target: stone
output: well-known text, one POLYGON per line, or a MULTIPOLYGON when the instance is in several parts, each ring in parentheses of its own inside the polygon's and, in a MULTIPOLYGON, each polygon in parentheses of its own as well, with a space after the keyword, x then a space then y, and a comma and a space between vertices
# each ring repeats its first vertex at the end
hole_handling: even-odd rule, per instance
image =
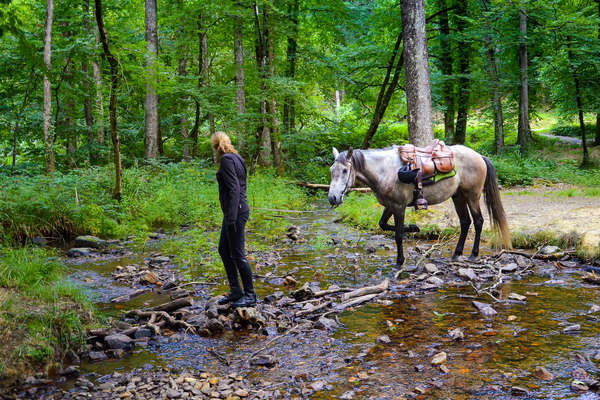
POLYGON ((457 341, 464 339, 464 333, 462 329, 460 328, 457 328, 453 329, 448 332, 448 335, 452 340, 457 341))
POLYGON ((377 338, 377 341, 380 343, 387 344, 391 343, 391 341, 388 335, 382 335, 377 338))
POLYGON ((512 273, 518 270, 518 265, 515 263, 509 263, 501 267, 501 272, 506 273, 512 273))
POLYGON ((150 271, 151 272, 146 273, 140 281, 143 284, 148 284, 160 286, 162 285, 162 283, 160 279, 154 272, 150 271))
POLYGON ((110 382, 105 382, 98 385, 98 389, 102 391, 111 391, 115 388, 114 383, 110 382))
POLYGON ((475 308, 476 307, 479 311, 484 317, 492 317, 498 313, 492 308, 490 304, 485 303, 476 301, 471 302, 475 308))
POLYGON ((443 285, 444 281, 441 279, 435 276, 431 276, 425 281, 428 283, 437 287, 441 287, 443 285))
POLYGON ((88 354, 90 361, 94 362, 106 360, 108 359, 107 355, 102 351, 90 351, 88 354))
POLYGON ((332 319, 321 316, 315 324, 315 327, 319 329, 330 330, 335 330, 337 327, 337 322, 332 319))
POLYGON ((297 282, 295 278, 289 275, 285 277, 283 283, 286 287, 295 287, 297 284, 297 282))
POLYGON ((583 382, 579 380, 576 379, 572 381, 570 386, 572 390, 576 392, 580 392, 589 390, 588 386, 583 382))
POLYGON ((341 400, 350 400, 354 399, 355 393, 354 391, 345 391, 340 397, 341 400))
POLYGON ((166 391, 167 398, 172 399, 180 398, 183 395, 178 391, 174 389, 170 388, 166 391))
POLYGON ((536 366, 534 372, 534 376, 542 380, 546 380, 548 381, 553 380, 554 377, 552 373, 549 372, 545 367, 541 366, 536 366))
POLYGON ((71 249, 67 251, 67 256, 70 257, 74 258, 79 257, 86 257, 90 256, 93 250, 92 248, 86 247, 80 247, 78 248, 71 248, 71 249))
POLYGON ((155 264, 158 263, 166 263, 170 262, 170 257, 168 256, 154 256, 150 261, 150 262, 155 264))
POLYGON ((571 333, 579 333, 581 330, 581 326, 578 324, 573 324, 565 327, 562 331, 562 333, 568 334, 571 333))
POLYGON ((80 371, 78 366, 73 365, 59 371, 59 375, 64 376, 73 377, 77 377, 80 375, 80 371))
POLYGON ((477 276, 473 269, 469 268, 459 268, 458 272, 458 276, 473 281, 477 280, 477 276))
POLYGON ((589 376, 587 372, 582 368, 580 367, 576 367, 572 372, 572 376, 573 378, 578 380, 585 381, 587 380, 589 376))
POLYGON ((269 355, 259 355, 254 357, 250 360, 250 364, 256 366, 261 366, 270 367, 268 368, 275 366, 277 362, 275 358, 269 355))
POLYGON ((448 367, 444 364, 441 364, 439 367, 440 371, 444 373, 444 374, 448 374, 450 371, 448 367))
POLYGON ((402 268, 402 272, 413 273, 418 271, 418 266, 416 265, 407 265, 402 268))
POLYGON ((326 381, 322 380, 317 380, 311 384, 311 388, 316 391, 321 391, 326 387, 327 383, 326 381))
POLYGON ((600 312, 600 305, 592 305, 587 313, 592 314, 600 312))
POLYGON ((431 263, 427 263, 424 267, 425 271, 430 274, 434 274, 438 272, 439 272, 439 270, 437 266, 435 264, 431 263))
POLYGON ((112 334, 105 337, 105 341, 110 349, 127 349, 133 347, 132 339, 124 334, 116 333, 117 334, 112 334))
POLYGON ((508 299, 512 300, 521 301, 525 301, 527 300, 526 296, 521 295, 516 293, 512 293, 512 292, 508 295, 508 299))
POLYGON ((213 334, 215 334, 220 333, 224 331, 224 325, 219 319, 213 318, 208 320, 206 324, 206 328, 213 334))
POLYGON ((556 246, 548 245, 540 249, 540 254, 545 255, 552 255, 560 251, 560 248, 556 246))
POLYGON ((517 316, 513 315, 509 315, 507 318, 507 321, 512 322, 516 320, 517 320, 517 316))
POLYGON ((82 235, 84 236, 79 236, 75 238, 74 243, 74 247, 83 248, 88 248, 101 249, 107 246, 107 242, 97 237, 90 235, 82 235))
POLYGON ((371 254, 376 252, 376 250, 375 246, 371 245, 367 246, 365 250, 366 250, 367 253, 371 254))
POLYGON ((124 357, 126 353, 125 354, 125 350, 121 349, 110 349, 106 351, 106 352, 108 356, 115 359, 119 359, 124 357))
POLYGON ((136 339, 143 338, 149 338, 153 336, 153 332, 151 329, 147 328, 140 328, 135 332, 134 336, 136 339))
POLYGON ((432 358, 431 363, 433 365, 438 365, 443 364, 446 362, 447 358, 447 354, 445 352, 441 352, 437 354, 432 358))
POLYGON ((526 396, 529 394, 527 390, 527 389, 520 387, 516 386, 512 386, 514 387, 511 387, 511 394, 515 396, 526 396))

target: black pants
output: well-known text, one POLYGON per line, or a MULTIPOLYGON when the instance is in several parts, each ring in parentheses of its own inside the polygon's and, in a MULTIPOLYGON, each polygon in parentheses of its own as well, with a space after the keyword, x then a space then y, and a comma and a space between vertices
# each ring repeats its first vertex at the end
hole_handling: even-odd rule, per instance
POLYGON ((231 291, 234 292, 241 289, 238 277, 238 272, 241 277, 245 293, 254 293, 252 271, 245 254, 245 226, 249 216, 249 211, 238 214, 234 230, 229 228, 223 220, 218 250, 223 262, 225 268, 231 291))

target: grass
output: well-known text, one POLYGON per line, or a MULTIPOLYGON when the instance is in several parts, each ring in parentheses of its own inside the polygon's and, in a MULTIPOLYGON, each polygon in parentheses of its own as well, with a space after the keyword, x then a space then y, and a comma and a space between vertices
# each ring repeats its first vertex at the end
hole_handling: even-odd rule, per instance
POLYGON ((3 382, 8 384, 32 370, 43 371, 52 366, 54 361, 61 360, 69 350, 78 351, 85 343, 85 333, 88 327, 97 322, 94 308, 81 290, 64 279, 65 266, 56 259, 52 251, 34 247, 15 248, 3 247, 0 251, 0 334, 3 340, 0 350, 0 377, 3 382))

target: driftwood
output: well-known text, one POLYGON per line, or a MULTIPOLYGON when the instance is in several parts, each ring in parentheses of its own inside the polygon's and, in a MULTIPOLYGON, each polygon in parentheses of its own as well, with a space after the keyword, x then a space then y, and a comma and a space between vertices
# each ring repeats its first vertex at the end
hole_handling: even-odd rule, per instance
POLYGON ((349 288, 336 288, 334 289, 328 289, 314 292, 313 295, 315 297, 321 297, 334 294, 345 292, 351 292, 355 289, 349 288))
POLYGON ((342 302, 346 302, 350 299, 367 295, 374 294, 378 294, 387 290, 389 286, 389 281, 390 280, 386 279, 377 285, 360 288, 344 294, 341 296, 342 302))
POLYGON ((320 304, 312 307, 312 308, 296 312, 295 317, 299 317, 313 313, 328 307, 333 303, 331 301, 327 301, 325 302, 320 304))
POLYGON ((151 311, 158 311, 171 312, 179 309, 185 307, 193 305, 193 299, 190 297, 186 297, 184 298, 180 298, 167 303, 162 304, 151 309, 151 311))
POLYGON ((165 311, 148 311, 136 310, 132 310, 126 313, 129 316, 135 316, 139 318, 148 318, 152 321, 161 318, 172 327, 184 329, 185 331, 189 331, 194 332, 195 328, 184 321, 175 319, 165 311))
POLYGON ((375 294, 370 294, 356 298, 346 302, 344 302, 336 306, 337 310, 342 311, 346 309, 347 308, 355 306, 369 301, 373 299, 379 295, 381 293, 373 293, 375 294))
MULTIPOLYGON (((319 184, 311 183, 303 181, 295 182, 295 184, 299 186, 308 188, 313 189, 329 190, 329 185, 325 184, 319 184)), ((359 187, 357 188, 349 188, 348 191, 367 192, 371 192, 371 189, 367 187, 359 187)))

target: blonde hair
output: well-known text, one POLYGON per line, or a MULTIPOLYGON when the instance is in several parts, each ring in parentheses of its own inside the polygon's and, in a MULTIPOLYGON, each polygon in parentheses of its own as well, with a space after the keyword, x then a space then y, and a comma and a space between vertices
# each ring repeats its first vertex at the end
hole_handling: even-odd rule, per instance
POLYGON ((224 132, 220 131, 214 133, 211 138, 211 145, 213 149, 217 152, 219 156, 221 156, 226 153, 230 153, 237 154, 236 150, 233 146, 230 137, 224 132))

